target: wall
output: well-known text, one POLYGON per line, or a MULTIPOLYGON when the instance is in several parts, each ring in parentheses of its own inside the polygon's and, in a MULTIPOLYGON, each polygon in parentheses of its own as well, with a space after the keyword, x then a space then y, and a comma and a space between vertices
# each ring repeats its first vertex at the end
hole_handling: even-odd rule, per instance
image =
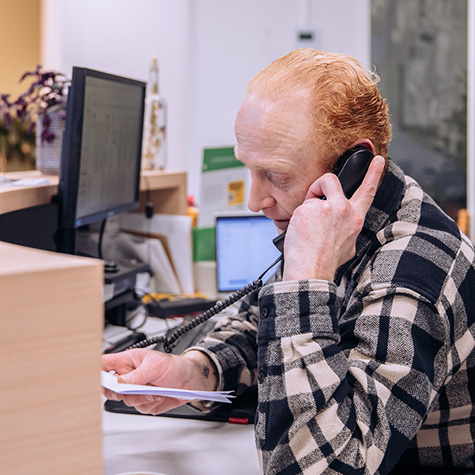
POLYGON ((0 62, 1 66, 0 83, 0 93, 10 93, 12 100, 24 91, 25 86, 18 82, 24 71, 33 70, 40 61, 40 0, 17 0, 13 2, 9 0, 0 0, 0 9, 2 20, 2 40, 0 44, 0 62))
MULTIPOLYGON (((193 91, 189 125, 188 170, 192 179, 199 176, 202 148, 211 146, 234 145, 234 118, 243 99, 247 82, 270 62, 295 48, 294 38, 295 28, 307 23, 317 29, 318 48, 329 51, 347 53, 356 57, 369 66, 370 54, 370 27, 369 0, 298 1, 280 0, 242 0, 238 2, 218 0, 200 0, 190 3, 194 29, 192 36, 194 38, 192 60, 193 81, 191 86, 193 91), (353 22, 357 22, 359 35, 351 39, 351 33, 355 30, 353 22)), ((192 181, 189 188, 192 193, 198 194, 198 184, 192 181)))
POLYGON ((318 29, 319 47, 325 50, 350 53, 368 65, 370 56, 369 37, 369 0, 334 0, 330 2, 319 0, 169 0, 100 0, 43 0, 43 13, 44 37, 42 54, 45 66, 70 72, 72 65, 85 66, 146 80, 150 58, 154 55, 159 57, 161 90, 169 105, 169 168, 189 171, 189 193, 199 196, 202 149, 207 146, 234 145, 234 117, 244 96, 245 85, 256 73, 274 59, 294 49, 294 29, 307 22, 318 29))
POLYGON ((161 92, 169 104, 169 150, 171 169, 186 169, 187 122, 189 98, 191 93, 190 85, 189 58, 190 52, 188 0, 100 0, 43 0, 43 26, 44 34, 42 48, 43 63, 50 68, 56 68, 70 75, 73 66, 82 66, 107 72, 143 80, 147 80, 151 58, 156 55, 159 60, 161 92))

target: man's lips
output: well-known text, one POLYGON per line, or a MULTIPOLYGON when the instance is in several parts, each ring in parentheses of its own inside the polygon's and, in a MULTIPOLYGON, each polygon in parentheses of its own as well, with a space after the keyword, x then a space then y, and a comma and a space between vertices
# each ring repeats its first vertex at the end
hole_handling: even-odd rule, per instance
POLYGON ((289 224, 290 220, 291 219, 274 219, 273 221, 276 227, 281 230, 284 231, 286 230, 289 224))

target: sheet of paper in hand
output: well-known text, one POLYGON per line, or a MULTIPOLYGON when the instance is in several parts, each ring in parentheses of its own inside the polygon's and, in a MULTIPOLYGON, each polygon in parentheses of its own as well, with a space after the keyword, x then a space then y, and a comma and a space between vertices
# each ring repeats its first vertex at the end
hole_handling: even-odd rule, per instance
POLYGON ((117 393, 125 395, 129 394, 140 395, 153 395, 171 397, 186 400, 204 400, 218 402, 231 403, 230 398, 236 397, 230 394, 233 391, 199 391, 160 387, 145 385, 140 385, 120 383, 117 381, 118 375, 101 371, 101 383, 104 388, 117 393))

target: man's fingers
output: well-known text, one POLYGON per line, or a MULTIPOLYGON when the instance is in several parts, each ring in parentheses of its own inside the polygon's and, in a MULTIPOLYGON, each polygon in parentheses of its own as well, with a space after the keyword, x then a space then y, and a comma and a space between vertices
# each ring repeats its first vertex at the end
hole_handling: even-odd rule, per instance
POLYGON ((324 175, 311 184, 308 190, 306 195, 305 200, 313 198, 320 198, 324 196, 328 196, 329 197, 335 194, 342 193, 341 185, 339 181, 334 173, 329 173, 324 175))
POLYGON ((130 359, 124 356, 124 352, 120 353, 114 353, 106 354, 102 355, 102 369, 107 372, 113 371, 119 374, 126 373, 130 372, 133 368, 130 363, 130 359))
POLYGON ((104 388, 103 389, 103 393, 106 398, 107 399, 117 401, 121 400, 119 394, 104 388))
POLYGON ((107 354, 102 356, 102 369, 107 372, 110 371, 115 371, 117 367, 117 364, 119 360, 117 354, 107 354))
POLYGON ((381 156, 378 155, 373 158, 361 185, 356 191, 350 200, 354 205, 362 209, 362 211, 366 214, 372 203, 375 195, 377 191, 380 180, 385 167, 385 159, 381 156))

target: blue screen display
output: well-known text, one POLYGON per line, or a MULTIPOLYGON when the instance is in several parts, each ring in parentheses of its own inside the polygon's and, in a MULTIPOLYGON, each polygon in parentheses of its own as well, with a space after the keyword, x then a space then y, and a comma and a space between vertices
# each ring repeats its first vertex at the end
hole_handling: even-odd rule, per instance
POLYGON ((251 216, 217 216, 216 221, 216 249, 217 271, 217 286, 219 292, 230 292, 238 289, 258 278, 280 255, 279 251, 274 246, 272 241, 278 233, 273 221, 261 215, 251 216))

